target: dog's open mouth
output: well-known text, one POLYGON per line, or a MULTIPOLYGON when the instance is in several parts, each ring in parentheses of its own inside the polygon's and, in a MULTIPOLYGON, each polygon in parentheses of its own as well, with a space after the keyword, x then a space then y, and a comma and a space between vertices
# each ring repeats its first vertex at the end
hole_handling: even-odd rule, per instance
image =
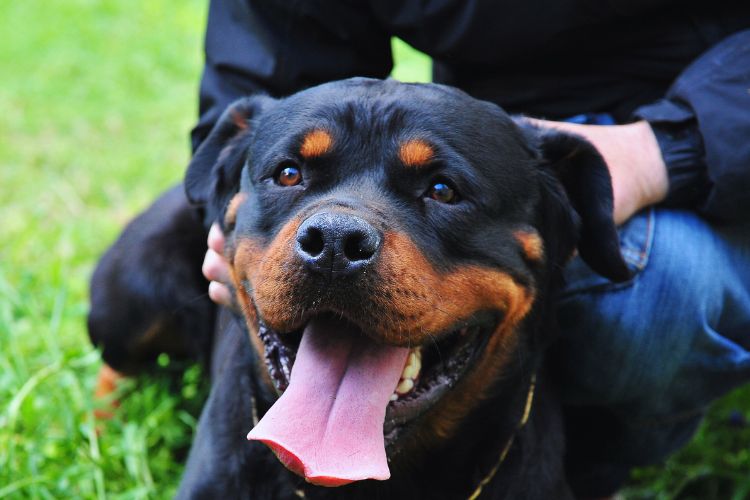
MULTIPOLYGON (((388 445, 395 437, 398 430, 405 424, 421 415, 454 386, 481 351, 486 343, 492 319, 485 315, 472 319, 458 329, 445 334, 432 336, 427 344, 411 348, 399 379, 399 383, 389 398, 384 429, 388 445)), ((259 334, 265 346, 265 363, 272 380, 279 394, 283 393, 288 387, 292 369, 300 343, 304 328, 282 335, 260 323, 259 334)))
POLYGON ((261 324, 259 332, 265 348, 266 367, 278 391, 284 394, 248 436, 268 444, 286 466, 317 485, 335 486, 363 479, 387 479, 390 475, 385 454, 385 446, 394 451, 399 437, 411 423, 425 413, 456 385, 482 351, 497 318, 490 314, 479 314, 449 331, 435 333, 422 345, 409 348, 384 345, 365 335, 359 327, 335 315, 323 314, 312 319, 300 330, 281 334, 261 324))

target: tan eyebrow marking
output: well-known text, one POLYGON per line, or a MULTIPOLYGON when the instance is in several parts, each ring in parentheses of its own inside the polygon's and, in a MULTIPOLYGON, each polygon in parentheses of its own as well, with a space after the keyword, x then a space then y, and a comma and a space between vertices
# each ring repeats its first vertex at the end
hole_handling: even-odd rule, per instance
POLYGON ((418 167, 426 165, 434 156, 434 151, 432 146, 422 139, 412 139, 401 143, 399 150, 399 157, 404 164, 405 165, 411 167, 418 167))
POLYGON ((300 148, 300 153, 303 158, 308 159, 315 158, 324 155, 330 151, 333 143, 333 139, 331 135, 328 131, 320 129, 311 130, 305 137, 300 148))
POLYGON ((534 231, 518 230, 513 233, 514 236, 521 246, 524 257, 529 261, 539 263, 544 260, 544 252, 543 243, 540 236, 534 231))

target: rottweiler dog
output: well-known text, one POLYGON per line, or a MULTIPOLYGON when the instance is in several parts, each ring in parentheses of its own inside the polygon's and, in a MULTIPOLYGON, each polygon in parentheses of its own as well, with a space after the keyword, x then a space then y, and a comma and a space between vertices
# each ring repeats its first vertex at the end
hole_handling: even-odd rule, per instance
POLYGON ((183 191, 173 190, 129 226, 102 261, 93 278, 90 331, 107 364, 131 374, 161 350, 210 356, 212 388, 202 413, 178 496, 182 498, 426 498, 571 499, 563 465, 564 443, 560 403, 545 352, 555 340, 554 296, 561 283, 561 269, 576 251, 595 271, 616 281, 628 278, 612 217, 612 192, 607 167, 594 147, 579 137, 535 128, 509 116, 497 106, 446 86, 353 78, 318 86, 279 100, 257 95, 237 101, 224 114, 189 164, 183 191), (206 235, 191 206, 200 206, 206 221, 221 221, 238 312, 220 309, 215 317, 198 274, 206 235))

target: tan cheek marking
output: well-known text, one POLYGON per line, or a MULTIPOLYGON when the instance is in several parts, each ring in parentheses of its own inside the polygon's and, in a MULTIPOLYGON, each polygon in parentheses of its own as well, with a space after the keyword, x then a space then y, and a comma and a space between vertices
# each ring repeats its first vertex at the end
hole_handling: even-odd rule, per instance
POLYGON ((253 286, 253 294, 256 305, 267 326, 277 330, 284 329, 301 314, 299 299, 293 291, 295 284, 300 282, 305 278, 299 266, 290 265, 294 254, 295 236, 301 221, 294 219, 285 225, 263 253, 261 258, 248 277, 253 286))
MULTIPOLYGON (((241 239, 237 245, 230 269, 231 280, 236 294, 236 299, 239 304, 247 325, 252 346, 261 360, 265 357, 265 347, 259 336, 259 326, 254 302, 245 289, 242 282, 248 273, 252 273, 257 268, 257 264, 263 252, 263 248, 254 241, 249 239, 241 239)), ((266 385, 274 392, 275 387, 267 370, 263 368, 260 372, 266 385)))
POLYGON ((247 193, 237 193, 231 200, 228 206, 225 217, 225 226, 229 227, 234 226, 236 220, 237 212, 239 208, 247 199, 247 193))
POLYGON ((426 165, 434 156, 434 151, 431 145, 420 139, 413 139, 402 143, 399 149, 399 157, 403 164, 409 167, 418 167, 426 165))
POLYGON ((386 315, 380 325, 380 334, 390 342, 400 342, 406 338, 419 342, 426 340, 427 332, 441 332, 451 327, 456 321, 469 318, 475 311, 492 309, 505 311, 505 323, 515 323, 525 316, 532 304, 534 295, 533 290, 520 285, 509 275, 500 271, 478 266, 464 266, 449 273, 440 273, 435 270, 408 236, 395 232, 385 233, 379 274, 387 284, 373 299, 386 315), (391 300, 385 300, 381 296, 391 296, 391 300))
POLYGON ((535 232, 523 230, 514 231, 514 236, 521 246, 522 251, 526 260, 537 263, 544 261, 544 249, 543 242, 540 236, 535 232))
POLYGON ((330 151, 333 143, 333 139, 329 132, 321 129, 317 129, 308 133, 305 137, 300 148, 300 155, 306 159, 312 159, 324 155, 330 151))
MULTIPOLYGON (((258 334, 258 321, 256 310, 260 311, 266 324, 271 328, 277 329, 298 314, 297 306, 287 294, 288 288, 284 285, 295 279, 287 274, 287 264, 295 236, 301 221, 294 219, 287 224, 267 247, 250 238, 239 238, 236 245, 231 270, 232 281, 251 336, 251 343, 258 354, 263 358, 265 348, 258 334), (254 290, 252 298, 243 285, 246 279, 254 290)), ((262 370, 263 376, 269 387, 274 388, 267 370, 262 370)))

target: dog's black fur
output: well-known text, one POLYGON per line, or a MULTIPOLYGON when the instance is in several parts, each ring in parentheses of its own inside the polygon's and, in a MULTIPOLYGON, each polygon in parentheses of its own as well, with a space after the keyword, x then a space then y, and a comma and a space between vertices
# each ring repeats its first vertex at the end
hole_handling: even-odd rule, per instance
MULTIPOLYGON (((564 449, 560 404, 543 354, 555 338, 553 296, 560 283, 560 271, 576 249, 597 272, 616 280, 627 278, 612 218, 612 196, 608 170, 596 150, 581 138, 556 132, 542 131, 510 118, 499 108, 448 87, 357 79, 322 85, 281 100, 258 96, 237 101, 224 115, 191 162, 184 185, 189 199, 223 224, 244 318, 222 309, 213 332, 203 326, 213 317, 203 298, 205 284, 197 280, 206 232, 188 215, 192 211, 180 193, 172 192, 133 222, 102 260, 92 282, 92 311, 88 322, 94 342, 103 347, 104 360, 118 369, 130 369, 163 346, 142 334, 157 318, 170 317, 178 327, 170 330, 186 337, 192 353, 200 353, 210 338, 212 389, 203 411, 178 497, 185 498, 297 498, 300 492, 309 498, 467 498, 493 467, 506 443, 515 435, 512 450, 482 492, 481 498, 539 499, 571 497, 562 465, 564 449), (278 396, 261 377, 266 365, 250 341, 261 321, 283 323, 283 331, 300 326, 263 316, 269 308, 243 269, 247 261, 235 257, 246 241, 270 258, 281 258, 267 250, 294 219, 340 208, 357 214, 382 232, 402 234, 440 276, 480 268, 510 276, 515 288, 534 297, 527 310, 509 329, 515 340, 500 367, 478 363, 475 369, 494 374, 470 390, 483 393, 444 437, 431 430, 449 421, 447 403, 437 402, 430 414, 411 421, 388 448, 392 478, 384 482, 365 481, 333 489, 311 486, 284 468, 264 445, 244 440, 256 411, 261 417, 278 396), (433 153, 425 167, 409 168, 398 155, 398 145, 414 137, 429 142, 433 153), (299 145, 311 130, 327 130, 334 142, 319 158, 301 158, 299 145), (537 389, 529 423, 517 432, 533 372, 537 374, 537 389), (278 184, 278 169, 291 165, 301 170, 303 183, 287 187, 278 184), (429 196, 436 180, 453 187, 459 196, 447 204, 429 196), (517 231, 535 237, 542 255, 522 246, 517 231), (225 212, 238 191, 247 195, 247 201, 225 212)), ((295 269, 303 283, 289 292, 302 302, 325 287, 342 287, 341 296, 327 288, 327 310, 368 317, 361 305, 369 293, 382 293, 381 284, 357 276, 323 285, 295 269)), ((315 306, 302 304, 299 317, 316 313, 315 306)), ((378 339, 392 342, 385 332, 378 339)), ((499 326, 491 335, 503 335, 499 326)))
POLYGON ((202 275, 200 264, 205 254, 206 236, 199 213, 187 203, 182 185, 168 190, 146 211, 129 224, 115 243, 101 258, 91 280, 91 308, 88 318, 89 333, 94 344, 101 346, 103 357, 108 364, 120 372, 135 373, 152 363, 162 351, 186 358, 208 361, 216 309, 206 295, 206 282, 202 275))

